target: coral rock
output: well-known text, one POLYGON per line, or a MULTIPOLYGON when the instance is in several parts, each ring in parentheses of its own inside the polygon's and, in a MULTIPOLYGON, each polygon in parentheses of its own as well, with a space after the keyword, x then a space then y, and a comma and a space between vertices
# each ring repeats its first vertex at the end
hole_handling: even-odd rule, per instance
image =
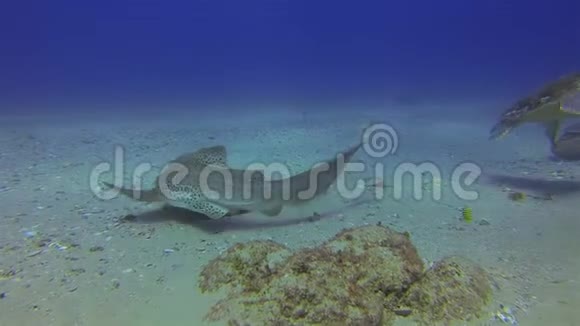
MULTIPOLYGON (((427 295, 440 286, 461 287, 463 292, 447 291, 444 295, 446 302, 462 299, 467 304, 479 304, 488 293, 488 286, 484 281, 486 275, 474 267, 451 260, 441 262, 423 276, 424 269, 423 264, 407 234, 399 233, 382 226, 366 226, 344 230, 328 241, 317 247, 304 249, 292 253, 285 247, 270 241, 254 241, 244 244, 237 244, 207 265, 201 273, 200 284, 201 291, 215 291, 222 288, 229 289, 228 297, 215 304, 204 319, 208 321, 224 321, 231 325, 358 325, 371 326, 391 325, 397 316, 414 316, 416 312, 432 321, 442 316, 436 315, 439 306, 431 308, 423 305, 445 305, 441 301, 427 295), (399 300, 409 303, 409 308, 400 308, 399 300)), ((477 312, 467 307, 457 311, 447 307, 442 317, 451 316, 461 318, 477 312)))
POLYGON ((492 290, 487 273, 479 266, 467 259, 458 257, 448 257, 434 264, 419 281, 413 284, 402 299, 401 304, 412 307, 414 311, 414 317, 423 325, 449 325, 452 320, 465 321, 479 319, 484 312, 485 307, 491 302, 492 290))
POLYGON ((284 246, 272 241, 251 241, 246 243, 238 243, 231 247, 219 257, 211 261, 203 270, 200 275, 199 286, 202 292, 211 291, 215 291, 225 286, 244 292, 257 290, 264 286, 273 275, 278 267, 285 262, 285 257, 292 253, 284 246))

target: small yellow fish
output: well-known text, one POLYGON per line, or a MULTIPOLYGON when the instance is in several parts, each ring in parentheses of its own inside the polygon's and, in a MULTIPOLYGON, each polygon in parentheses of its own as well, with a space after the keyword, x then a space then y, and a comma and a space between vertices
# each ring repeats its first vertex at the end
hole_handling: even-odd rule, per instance
POLYGON ((462 218, 465 222, 470 223, 473 221, 473 217, 472 208, 467 206, 463 208, 461 212, 462 212, 462 218))
POLYGON ((513 200, 511 201, 521 202, 525 201, 527 199, 527 195, 525 193, 521 192, 511 192, 509 195, 509 199, 513 200))

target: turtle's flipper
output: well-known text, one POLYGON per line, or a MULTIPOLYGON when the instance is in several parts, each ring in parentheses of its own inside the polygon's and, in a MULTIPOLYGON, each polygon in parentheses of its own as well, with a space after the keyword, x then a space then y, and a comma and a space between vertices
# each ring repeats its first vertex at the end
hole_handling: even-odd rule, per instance
POLYGON ((569 161, 580 161, 580 123, 578 123, 567 127, 563 132, 562 136, 558 138, 558 140, 552 147, 552 153, 559 159, 569 161))
POLYGON ((556 144, 559 133, 560 132, 561 122, 560 120, 551 120, 553 121, 545 122, 544 125, 545 129, 545 133, 549 140, 552 146, 556 144))
MULTIPOLYGON (((557 119, 544 122, 546 136, 548 137, 553 146, 557 141, 560 133, 560 128, 563 120, 570 118, 576 117, 580 117, 580 111, 574 111, 569 108, 564 107, 565 103, 559 102, 557 105, 552 107, 556 109, 556 111, 549 114, 557 119)), ((546 110, 549 112, 551 110, 546 110)))

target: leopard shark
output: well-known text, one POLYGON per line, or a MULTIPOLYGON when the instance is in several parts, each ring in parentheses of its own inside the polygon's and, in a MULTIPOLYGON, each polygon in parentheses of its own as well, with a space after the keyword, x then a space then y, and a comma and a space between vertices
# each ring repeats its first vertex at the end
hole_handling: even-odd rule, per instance
POLYGON ((202 148, 196 151, 184 154, 169 162, 165 166, 156 179, 154 189, 136 189, 101 181, 105 187, 136 200, 149 203, 158 202, 185 209, 204 215, 212 219, 218 219, 228 216, 240 215, 252 212, 259 212, 268 216, 278 216, 285 205, 299 205, 313 199, 326 192, 344 171, 346 166, 363 144, 364 136, 359 143, 339 153, 334 158, 315 164, 312 168, 292 176, 280 166, 263 166, 238 169, 227 166, 227 149, 222 145, 202 148))

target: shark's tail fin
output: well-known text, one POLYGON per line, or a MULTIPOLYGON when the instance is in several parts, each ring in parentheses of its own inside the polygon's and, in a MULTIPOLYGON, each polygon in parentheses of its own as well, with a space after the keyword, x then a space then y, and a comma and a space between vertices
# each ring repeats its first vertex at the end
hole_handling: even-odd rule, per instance
POLYGON ((125 196, 129 197, 135 200, 149 203, 162 201, 162 197, 157 189, 139 190, 132 189, 123 187, 119 187, 115 185, 106 182, 102 182, 103 185, 110 189, 117 191, 121 194, 125 196))

